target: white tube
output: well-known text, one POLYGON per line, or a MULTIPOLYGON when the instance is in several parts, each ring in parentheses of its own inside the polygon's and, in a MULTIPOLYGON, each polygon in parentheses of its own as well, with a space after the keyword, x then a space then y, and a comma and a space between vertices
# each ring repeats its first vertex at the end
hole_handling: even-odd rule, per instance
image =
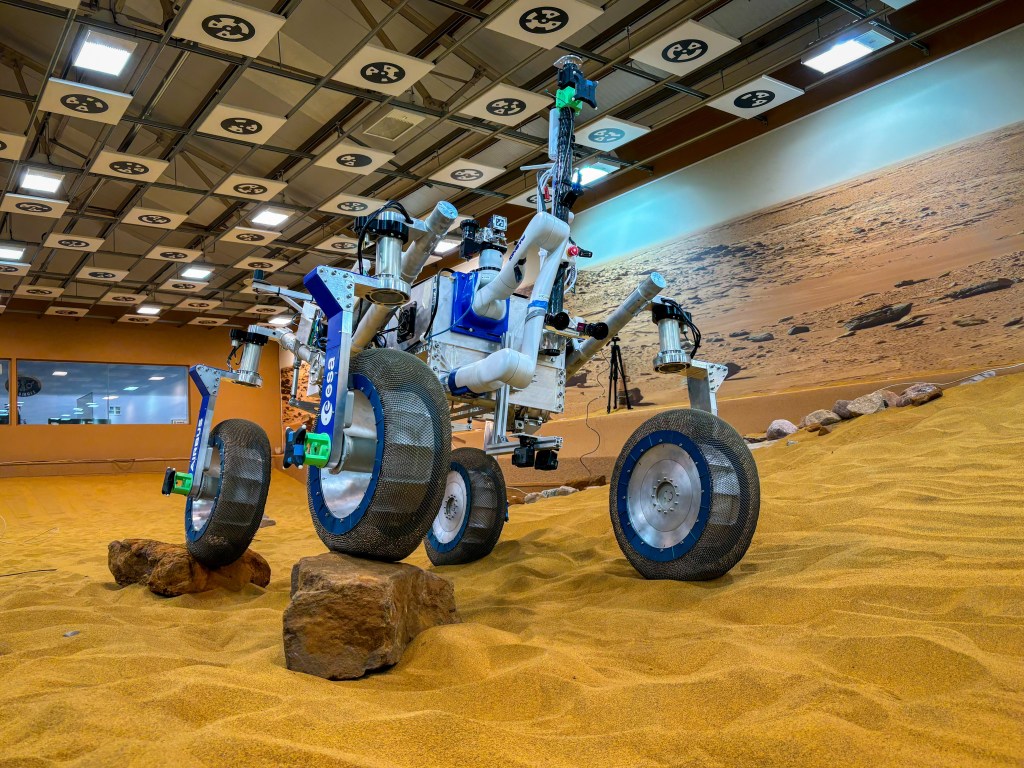
MULTIPOLYGON (((446 201, 439 201, 425 221, 428 232, 414 241, 401 256, 401 279, 411 286, 418 277, 432 252, 447 232, 458 215, 456 208, 446 201)), ((373 304, 360 322, 352 337, 352 351, 356 352, 363 349, 387 323, 398 307, 373 304)))
POLYGON ((496 390, 506 383, 514 389, 525 389, 532 381, 536 368, 538 352, 550 295, 559 266, 568 244, 567 236, 551 251, 541 250, 542 261, 539 274, 535 282, 518 351, 506 348, 495 352, 483 359, 452 371, 449 375, 449 389, 457 395, 462 390, 480 394, 496 390))
POLYGON ((565 245, 560 245, 569 238, 569 225, 548 213, 538 213, 533 218, 497 276, 475 292, 473 299, 473 311, 478 315, 499 320, 505 315, 505 300, 511 296, 521 283, 525 275, 523 267, 533 254, 542 251, 557 252, 559 260, 564 252, 565 245))

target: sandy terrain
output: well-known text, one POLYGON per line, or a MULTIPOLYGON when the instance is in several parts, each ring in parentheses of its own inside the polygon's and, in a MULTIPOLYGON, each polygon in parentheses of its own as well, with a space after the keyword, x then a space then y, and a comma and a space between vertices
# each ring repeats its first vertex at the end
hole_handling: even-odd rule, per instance
MULTIPOLYGON (((1024 324, 1004 328, 1005 323, 1024 314, 1024 178, 1024 124, 1018 124, 703 231, 641 253, 624 256, 581 272, 575 308, 588 318, 603 318, 651 269, 661 272, 670 281, 666 292, 692 311, 705 340, 701 358, 741 366, 727 387, 732 393, 769 392, 857 379, 904 375, 913 372, 995 365, 1024 359, 1024 324), (912 302, 911 317, 922 315, 924 324, 901 330, 889 324, 842 338, 844 320, 885 305, 912 302), (961 300, 942 298, 948 293, 1001 276, 1018 281, 1012 288, 961 300), (772 332, 775 340, 756 344, 730 334, 772 332), (953 320, 980 319, 984 324, 959 328, 953 320), (808 326, 808 333, 787 335, 794 325, 808 326), (902 281, 925 281, 898 288, 902 281)), ((650 401, 663 404, 681 399, 676 386, 666 387, 650 369, 657 347, 657 331, 646 314, 622 333, 627 370, 650 401)), ((606 363, 594 361, 582 386, 573 387, 567 398, 567 413, 577 413, 594 395, 595 378, 606 378, 606 363)))
POLYGON ((0 489, 0 766, 410 766, 951 766, 1019 766, 1024 759, 1024 492, 1020 472, 1024 451, 1024 376, 1009 376, 949 391, 941 400, 920 408, 895 410, 844 424, 828 437, 806 435, 756 451, 764 496, 759 529, 746 559, 723 580, 706 584, 645 582, 626 564, 611 535, 606 496, 598 490, 513 509, 503 539, 488 560, 440 571, 453 580, 464 623, 425 632, 393 671, 350 683, 331 683, 284 669, 280 615, 287 602, 289 567, 301 556, 323 550, 311 529, 302 486, 275 473, 268 510, 279 525, 260 531, 255 546, 275 568, 270 587, 161 600, 140 587, 116 588, 106 569, 106 543, 113 538, 144 535, 179 541, 182 504, 159 497, 157 476, 4 479, 0 489))

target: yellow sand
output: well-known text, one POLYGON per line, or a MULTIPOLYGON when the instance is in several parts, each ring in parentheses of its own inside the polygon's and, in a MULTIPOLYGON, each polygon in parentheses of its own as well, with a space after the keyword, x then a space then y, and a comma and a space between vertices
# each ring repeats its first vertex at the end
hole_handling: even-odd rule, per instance
POLYGON ((0 765, 283 766, 344 765, 373 766, 934 766, 1021 765, 1024 757, 1024 375, 951 390, 938 403, 857 420, 824 437, 806 435, 756 452, 763 483, 762 520, 748 557, 730 576, 708 585, 642 581, 619 553, 610 530, 606 497, 600 490, 517 508, 495 553, 480 564, 448 569, 465 623, 421 634, 397 668, 361 681, 334 684, 285 670, 280 623, 293 561, 322 550, 308 520, 302 486, 279 473, 274 478, 269 511, 279 525, 261 531, 254 547, 268 558, 276 574, 270 588, 161 599, 138 587, 117 589, 105 569, 106 543, 114 537, 145 536, 179 540, 180 502, 162 499, 154 476, 1 480, 0 573, 55 567, 51 572, 0 578, 0 765))

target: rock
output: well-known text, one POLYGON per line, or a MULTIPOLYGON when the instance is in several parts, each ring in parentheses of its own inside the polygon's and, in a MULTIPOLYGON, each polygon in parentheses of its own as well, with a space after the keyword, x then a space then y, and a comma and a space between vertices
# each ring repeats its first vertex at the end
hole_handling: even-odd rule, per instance
POLYGON ((303 558, 293 567, 291 581, 291 600, 283 615, 283 637, 287 669, 334 680, 359 678, 369 671, 392 666, 399 661, 405 649, 419 633, 432 627, 461 622, 456 608, 453 585, 444 578, 409 564, 379 562, 354 558, 334 552, 303 558))
POLYGON ((969 317, 965 318, 957 318, 952 321, 953 325, 964 328, 987 324, 987 320, 980 318, 969 317))
POLYGON ((855 335, 855 331, 847 331, 846 333, 842 334, 838 337, 836 338, 847 338, 851 337, 855 335))
POLYGON ((819 436, 823 436, 831 433, 834 428, 834 424, 821 424, 817 431, 819 436))
POLYGON ((730 379, 742 370, 742 366, 736 363, 732 362, 726 362, 725 365, 727 369, 726 380, 730 379))
POLYGON ((847 420, 855 417, 850 411, 848 407, 851 401, 842 399, 835 402, 831 410, 842 419, 847 420))
POLYGON ((739 330, 741 331, 736 331, 729 334, 729 338, 741 338, 747 336, 749 336, 751 332, 747 330, 739 330))
POLYGON ((768 438, 764 435, 758 434, 744 434, 743 437, 744 441, 749 444, 757 444, 765 442, 768 438))
POLYGON ((810 332, 811 329, 805 325, 794 325, 789 329, 788 334, 789 336, 810 332))
POLYGON ((260 523, 259 528, 264 528, 274 526, 276 525, 276 521, 268 517, 264 514, 262 518, 260 523))
POLYGON ((585 370, 581 370, 567 379, 566 383, 566 387, 582 387, 586 386, 588 377, 588 372, 585 370))
POLYGON ((548 498, 566 496, 578 492, 576 488, 564 485, 559 487, 544 490, 540 492, 541 498, 548 498))
POLYGON ((269 584, 271 573, 269 565, 263 557, 251 550, 247 550, 240 559, 230 565, 215 569, 210 569, 197 562, 184 546, 145 539, 126 539, 108 544, 108 567, 118 585, 124 586, 135 583, 145 584, 156 595, 175 596, 223 587, 238 590, 251 582, 264 588, 269 584))
POLYGON ((1003 327, 1012 327, 1020 325, 1024 322, 1024 317, 1019 316, 1012 319, 1005 323, 1003 327))
MULTIPOLYGON (((639 387, 633 387, 628 389, 629 402, 631 406, 649 405, 650 403, 644 401, 644 397, 639 387)), ((618 401, 619 407, 626 407, 626 393, 620 393, 618 396, 618 401)))
POLYGON ((848 410, 854 417, 873 414, 886 409, 887 405, 885 400, 879 393, 872 393, 857 398, 849 403, 848 410))
POLYGON ((779 319, 778 323, 780 324, 793 320, 793 316, 786 316, 784 317, 779 319))
POLYGON ((806 415, 800 425, 810 431, 816 431, 822 426, 826 426, 837 423, 842 419, 838 415, 831 411, 820 409, 806 415))
POLYGON ((778 419, 771 422, 766 432, 766 438, 770 440, 779 439, 787 436, 793 434, 798 431, 798 427, 790 421, 783 419, 778 419))
POLYGON ((907 404, 898 394, 890 390, 885 389, 881 389, 873 393, 882 397, 887 407, 901 407, 907 404))
POLYGON ((1000 278, 989 281, 965 288, 946 294, 944 297, 957 300, 968 298, 990 292, 1010 288, 1014 283, 1013 279, 1005 278, 1000 278))
POLYGON ((941 387, 927 383, 916 383, 904 390, 901 396, 907 404, 920 405, 942 396, 942 391, 941 387))
POLYGON ((799 441, 791 440, 787 440, 786 445, 787 446, 797 445, 799 441))
POLYGON ((909 314, 912 308, 912 302, 898 305, 888 305, 850 319, 844 324, 848 331, 856 331, 895 322, 909 314))
POLYGON ((977 383, 996 376, 996 372, 993 370, 987 370, 968 378, 961 382, 960 386, 977 383))
POLYGON ((893 328, 901 330, 923 326, 925 322, 925 316, 915 316, 913 317, 895 324, 893 328))
POLYGON ((541 492, 532 492, 525 494, 523 502, 525 504, 530 504, 535 502, 542 498, 541 492))
POLYGON ((925 278, 923 279, 911 279, 903 280, 895 284, 894 287, 899 288, 906 287, 925 282, 929 279, 925 278))
POLYGON ((759 334, 750 336, 746 340, 753 342, 764 342, 773 341, 775 338, 773 334, 769 332, 759 334))
POLYGON ((510 505, 517 504, 521 504, 525 503, 525 498, 527 494, 518 488, 507 487, 506 493, 508 502, 510 505))
POLYGON ((579 490, 583 490, 590 487, 601 486, 607 485, 607 478, 603 475, 598 476, 589 476, 573 480, 564 484, 567 486, 579 490))

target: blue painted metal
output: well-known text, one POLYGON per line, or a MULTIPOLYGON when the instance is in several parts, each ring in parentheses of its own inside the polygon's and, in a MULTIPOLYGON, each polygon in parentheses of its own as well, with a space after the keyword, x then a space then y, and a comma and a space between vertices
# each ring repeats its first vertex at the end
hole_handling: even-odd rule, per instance
POLYGON ((451 332, 499 342, 508 329, 510 300, 506 299, 504 316, 499 320, 478 315, 471 307, 479 273, 455 273, 455 284, 453 293, 451 322, 450 326, 451 332))
POLYGON ((662 562, 675 560, 683 556, 695 546, 708 522, 712 497, 712 479, 709 466, 699 447, 689 436, 675 430, 659 430, 646 436, 633 447, 623 463, 616 489, 616 511, 622 530, 633 549, 647 559, 662 562), (640 537, 631 524, 628 512, 628 485, 638 461, 649 449, 664 443, 674 444, 683 449, 695 463, 701 483, 701 503, 696 522, 688 535, 681 541, 672 547, 662 549, 651 546, 640 537))
POLYGON ((327 321, 327 340, 320 408, 315 431, 333 437, 336 417, 344 417, 344 400, 347 390, 346 382, 337 381, 337 372, 340 370, 344 309, 324 282, 318 270, 314 269, 304 279, 305 286, 323 312, 327 321))
MULTIPOLYGON (((207 445, 203 444, 202 436, 207 419, 210 399, 210 393, 197 371, 197 366, 192 366, 189 371, 190 378, 200 394, 201 400, 197 418, 195 434, 188 471, 191 476, 195 478, 196 468, 200 460, 205 460, 205 454, 207 445)), ((192 524, 192 508, 193 498, 191 494, 186 500, 185 511, 185 527, 187 539, 195 542, 202 534, 213 515, 208 516, 206 522, 200 530, 195 530, 192 524)), ((200 488, 195 488, 195 492, 199 492, 200 488)), ((223 470, 223 456, 221 469, 223 470)))
POLYGON ((458 545, 467 530, 473 503, 471 482, 467 470, 455 460, 450 463, 450 470, 459 472, 465 484, 466 492, 466 513, 461 528, 455 537, 449 542, 445 544, 439 542, 435 535, 432 527, 428 532, 427 537, 431 545, 437 552, 444 553, 450 551, 458 545))
POLYGON ((312 465, 308 466, 307 484, 314 513, 322 526, 332 534, 339 535, 346 533, 356 526, 365 514, 374 495, 382 466, 384 443, 384 415, 380 398, 371 381, 361 373, 351 375, 352 387, 364 393, 372 405, 374 412, 377 438, 375 459, 370 482, 364 495, 356 509, 344 518, 338 518, 332 514, 324 499, 320 480, 322 472, 329 471, 312 465))
POLYGON ((452 395, 459 396, 464 396, 468 395, 477 397, 482 395, 473 391, 466 386, 458 386, 455 381, 455 378, 459 369, 455 369, 450 371, 447 378, 447 383, 449 391, 452 395))

